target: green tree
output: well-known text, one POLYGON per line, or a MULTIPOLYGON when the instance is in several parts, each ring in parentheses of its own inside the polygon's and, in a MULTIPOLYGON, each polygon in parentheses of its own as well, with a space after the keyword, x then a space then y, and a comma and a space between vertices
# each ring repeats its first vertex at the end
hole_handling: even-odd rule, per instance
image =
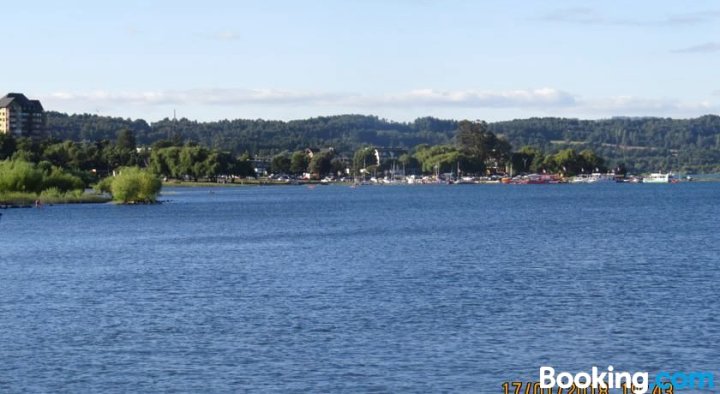
POLYGON ((211 151, 207 158, 205 166, 206 172, 205 176, 215 181, 219 175, 229 176, 230 175, 236 175, 235 173, 237 160, 229 153, 225 152, 211 151))
POLYGON ((200 177, 204 176, 207 172, 207 168, 205 166, 209 151, 205 148, 198 146, 186 146, 180 149, 180 154, 179 171, 182 176, 190 176, 195 182, 200 177))
POLYGON ((589 149, 586 149, 580 152, 581 166, 588 169, 589 172, 597 171, 602 172, 606 172, 605 160, 601 157, 600 157, 593 151, 589 149))
POLYGON ((177 146, 170 140, 162 139, 157 141, 152 144, 151 149, 153 151, 174 146, 177 146))
POLYGON ((456 147, 449 145, 437 145, 439 146, 423 147, 416 151, 415 156, 421 164, 423 173, 430 173, 452 171, 453 167, 457 162, 460 157, 460 153, 456 147))
POLYGON ((348 163, 343 159, 336 157, 334 157, 331 162, 331 171, 333 175, 337 175, 342 176, 347 174, 346 170, 348 169, 348 163))
POLYGON ((544 164, 547 169, 552 172, 560 173, 566 176, 573 176, 586 171, 582 166, 582 163, 580 157, 574 149, 564 149, 553 155, 547 157, 544 164))
POLYGON ((237 159, 235 166, 234 174, 241 177, 256 177, 256 173, 251 161, 247 156, 237 159))
POLYGON ((17 142, 15 138, 12 134, 0 134, 0 160, 4 160, 12 157, 15 152, 17 148, 17 142))
POLYGON ((180 163, 180 153, 182 148, 173 146, 173 147, 164 148, 152 151, 149 160, 149 168, 154 174, 177 179, 183 175, 180 163))
POLYGON ((539 168, 542 164, 544 157, 541 151, 535 147, 527 146, 523 146, 520 150, 512 154, 512 163, 514 172, 519 173, 532 173, 539 172, 539 168))
POLYGON ((483 161, 487 165, 498 168, 504 165, 511 157, 511 145, 505 139, 497 137, 494 133, 490 131, 486 122, 473 122, 465 120, 459 123, 456 140, 459 150, 468 157, 473 157, 477 160, 483 161))
POLYGON ((380 164, 377 160, 375 153, 375 148, 367 146, 369 147, 363 147, 359 149, 354 153, 353 158, 353 170, 355 174, 359 174, 364 170, 370 172, 380 164))
POLYGON ((290 170, 293 174, 297 175, 301 175, 303 173, 307 171, 309 163, 308 155, 303 151, 295 151, 291 157, 291 163, 290 170))
POLYGON ((0 192, 25 192, 38 193, 42 192, 44 175, 42 171, 38 169, 31 163, 23 161, 15 161, 5 160, 0 163, 0 192))
POLYGON ((134 133, 128 129, 122 129, 117 133, 116 146, 117 148, 123 151, 132 151, 136 150, 137 145, 134 133))
POLYGON ((42 153, 42 158, 50 162, 54 165, 60 167, 69 167, 70 165, 71 155, 70 151, 74 149, 75 144, 71 141, 64 141, 66 142, 52 144, 45 147, 42 153))
POLYGON ((331 151, 323 151, 314 154, 309 164, 309 171, 314 177, 321 178, 329 174, 332 170, 332 160, 335 154, 331 151))
POLYGON ((287 174, 291 172, 292 162, 291 158, 287 152, 282 153, 274 156, 271 161, 271 171, 276 174, 287 174))
POLYGON ((119 174, 111 178, 109 182, 109 191, 112 195, 114 201, 122 203, 155 203, 162 186, 161 181, 156 176, 145 170, 135 167, 126 167, 119 169, 119 174))
POLYGON ((67 173, 57 167, 53 167, 50 171, 44 178, 42 184, 42 189, 47 190, 52 188, 56 189, 60 192, 66 192, 74 190, 83 190, 85 187, 85 183, 81 178, 67 173))

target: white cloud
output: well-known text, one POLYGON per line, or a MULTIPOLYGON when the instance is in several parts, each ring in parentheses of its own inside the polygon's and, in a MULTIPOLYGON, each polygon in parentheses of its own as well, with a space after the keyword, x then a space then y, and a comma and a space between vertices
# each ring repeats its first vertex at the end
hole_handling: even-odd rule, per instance
POLYGON ((289 104, 357 106, 366 107, 389 105, 401 107, 419 105, 501 108, 507 108, 536 106, 540 107, 572 105, 575 100, 571 94, 551 88, 543 88, 531 90, 489 91, 474 90, 444 91, 429 89, 421 89, 397 94, 375 95, 365 95, 349 93, 326 93, 265 89, 202 89, 132 92, 115 92, 99 91, 82 93, 56 92, 46 96, 47 101, 83 102, 123 105, 168 105, 181 104, 204 105, 225 105, 229 106, 251 104, 285 105, 289 104))
POLYGON ((629 96, 616 96, 604 98, 595 98, 581 101, 577 110, 589 116, 593 115, 605 117, 616 116, 647 116, 670 117, 691 117, 718 112, 720 107, 706 100, 698 101, 686 101, 670 98, 649 98, 629 96))
POLYGON ((176 107, 206 120, 213 118, 233 118, 242 116, 277 118, 285 118, 289 115, 307 117, 330 113, 346 113, 359 112, 382 115, 390 113, 399 114, 405 119, 440 113, 446 116, 460 118, 480 114, 483 118, 500 119, 509 117, 548 116, 589 117, 638 116, 688 117, 720 112, 720 106, 708 101, 685 101, 672 98, 651 98, 628 96, 594 97, 586 98, 554 88, 534 89, 498 91, 476 90, 445 90, 421 89, 397 93, 373 95, 350 93, 309 92, 273 89, 211 89, 167 90, 136 92, 114 92, 100 91, 80 93, 68 92, 58 92, 47 95, 39 95, 46 108, 54 110, 84 112, 96 111, 117 116, 128 116, 147 117, 151 114, 168 114, 176 107))
POLYGON ((52 93, 46 97, 48 101, 65 101, 123 105, 179 105, 183 104, 200 105, 234 105, 270 103, 275 104, 306 103, 312 104, 329 100, 335 96, 326 94, 308 93, 267 89, 192 89, 188 90, 169 90, 134 92, 115 92, 99 91, 79 93, 61 92, 52 93))
POLYGON ((388 95, 368 98, 369 104, 378 104, 404 106, 411 105, 455 106, 466 107, 495 108, 536 107, 561 106, 574 105, 575 99, 571 94, 551 88, 542 88, 531 90, 489 91, 470 90, 450 91, 441 91, 430 89, 421 89, 399 94, 388 95))

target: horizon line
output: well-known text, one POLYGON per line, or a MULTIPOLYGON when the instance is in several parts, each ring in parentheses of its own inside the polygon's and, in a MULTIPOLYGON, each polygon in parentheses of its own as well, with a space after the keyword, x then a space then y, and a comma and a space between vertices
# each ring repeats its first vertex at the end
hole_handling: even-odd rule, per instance
POLYGON ((333 118, 347 116, 354 116, 373 117, 386 122, 401 124, 410 124, 420 119, 430 118, 442 121, 451 121, 455 122, 468 121, 478 121, 490 124, 535 119, 556 119, 586 121, 594 122, 621 119, 635 120, 652 119, 683 120, 691 120, 711 116, 720 117, 720 114, 708 113, 692 117, 680 117, 649 115, 616 115, 608 117, 588 118, 565 116, 540 116, 518 117, 510 119, 487 121, 482 119, 452 118, 445 118, 429 115, 417 117, 410 121, 400 121, 373 114, 361 113, 343 113, 328 115, 315 115, 303 118, 298 118, 285 120, 268 118, 229 118, 210 120, 201 120, 184 117, 176 118, 175 116, 152 120, 140 117, 135 118, 131 117, 116 116, 87 112, 65 112, 51 109, 44 112, 49 113, 56 113, 71 116, 90 116, 102 118, 113 118, 132 121, 136 121, 140 120, 150 124, 169 120, 186 121, 201 123, 211 123, 239 121, 263 121, 289 123, 292 122, 304 121, 321 118, 333 118))

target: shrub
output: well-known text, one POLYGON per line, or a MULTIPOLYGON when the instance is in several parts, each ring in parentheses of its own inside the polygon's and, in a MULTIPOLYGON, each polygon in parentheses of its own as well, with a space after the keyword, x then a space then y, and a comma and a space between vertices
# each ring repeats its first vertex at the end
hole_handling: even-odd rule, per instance
POLYGON ((39 193, 43 187, 43 180, 44 176, 43 172, 37 169, 30 163, 23 161, 13 161, 8 160, 0 162, 0 192, 22 192, 39 193))
POLYGON ((111 186, 113 179, 113 177, 108 177, 104 178, 94 186, 94 190, 99 193, 106 193, 111 194, 111 186))
MULTIPOLYGON (((162 185, 160 179, 148 172, 135 167, 127 167, 120 169, 119 174, 109 179, 109 190, 112 195, 114 201, 124 203, 155 203, 162 185)), ((95 188, 100 190, 107 189, 108 182, 104 180, 95 188)))
POLYGON ((83 190, 86 184, 78 177, 68 174, 57 168, 53 168, 49 175, 44 178, 43 185, 43 189, 55 188, 61 192, 65 192, 73 190, 83 190))
POLYGON ((45 197, 58 198, 63 196, 64 194, 62 191, 55 187, 51 187, 42 191, 40 194, 40 197, 45 197))
POLYGON ((61 193, 73 190, 83 190, 85 186, 85 182, 78 177, 64 172, 62 169, 55 167, 48 168, 48 162, 43 162, 37 165, 28 162, 15 160, 5 160, 0 163, 0 192, 12 192, 33 193, 37 194, 47 189, 56 189, 61 193))

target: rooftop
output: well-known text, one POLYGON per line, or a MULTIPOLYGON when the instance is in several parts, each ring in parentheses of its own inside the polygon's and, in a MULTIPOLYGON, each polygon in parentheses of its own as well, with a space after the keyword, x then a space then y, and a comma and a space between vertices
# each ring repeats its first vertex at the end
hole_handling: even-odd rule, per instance
POLYGON ((19 104, 23 109, 31 111, 39 112, 44 110, 39 100, 31 100, 27 98, 24 94, 18 93, 9 93, 4 97, 0 99, 0 108, 6 108, 13 103, 19 104))

